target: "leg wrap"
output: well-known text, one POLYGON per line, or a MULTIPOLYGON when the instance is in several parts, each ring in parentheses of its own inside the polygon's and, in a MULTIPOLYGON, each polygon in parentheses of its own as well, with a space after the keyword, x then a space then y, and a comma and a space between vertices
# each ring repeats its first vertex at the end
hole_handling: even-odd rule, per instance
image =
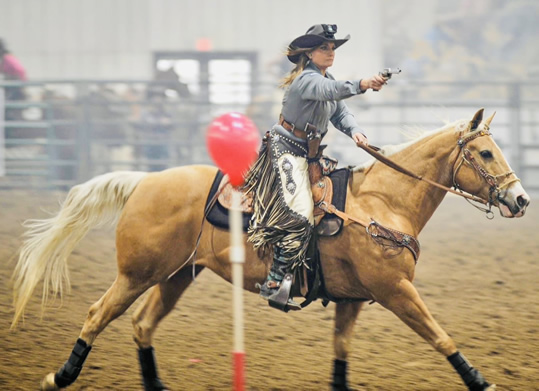
POLYGON ((447 357, 448 360, 459 374, 469 390, 474 391, 481 391, 487 389, 490 385, 483 377, 478 370, 474 369, 471 365, 466 359, 460 352, 457 352, 447 357))
POLYGON ((78 339, 70 356, 63 366, 55 375, 55 383, 59 388, 63 388, 69 386, 76 380, 80 373, 83 365, 92 347, 87 345, 85 341, 79 338, 78 339))
POLYGON ((164 390, 166 389, 160 380, 158 376, 153 346, 148 348, 141 348, 138 350, 139 360, 141 366, 141 370, 145 391, 153 391, 164 390))
POLYGON ((344 391, 348 390, 347 381, 347 361, 336 359, 334 361, 334 366, 332 386, 332 391, 344 391))

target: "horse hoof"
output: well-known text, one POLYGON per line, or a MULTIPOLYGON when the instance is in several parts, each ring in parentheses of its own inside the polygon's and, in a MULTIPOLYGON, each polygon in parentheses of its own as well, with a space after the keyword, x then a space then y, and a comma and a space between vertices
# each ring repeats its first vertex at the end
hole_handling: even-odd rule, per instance
POLYGON ((54 377, 55 379, 55 375, 54 373, 50 373, 42 380, 41 385, 41 391, 58 391, 61 389, 55 384, 54 377))

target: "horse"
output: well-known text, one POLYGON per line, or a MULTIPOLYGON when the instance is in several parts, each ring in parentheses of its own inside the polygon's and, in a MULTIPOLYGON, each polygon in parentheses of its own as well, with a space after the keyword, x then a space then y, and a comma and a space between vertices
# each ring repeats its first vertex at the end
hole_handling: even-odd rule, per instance
MULTIPOLYGON (((229 231, 209 224, 202 224, 208 193, 217 172, 213 166, 191 165, 151 173, 126 171, 103 174, 71 189, 57 214, 49 219, 25 221, 27 238, 22 245, 14 274, 14 317, 11 327, 16 328, 37 284, 43 279, 42 312, 46 308, 49 292, 56 296, 69 286, 67 258, 89 229, 107 223, 115 223, 118 273, 114 282, 105 294, 89 308, 88 315, 69 358, 61 369, 45 376, 41 384, 41 390, 57 390, 67 387, 76 380, 96 339, 109 323, 125 312, 142 293, 151 290, 133 314, 134 339, 138 348, 142 379, 146 391, 166 389, 158 374, 152 337, 159 323, 172 309, 198 273, 207 268, 226 280, 231 281, 229 231), (190 257, 197 247, 196 260, 190 257)), ((420 233, 447 193, 443 187, 435 187, 421 178, 488 201, 489 209, 494 205, 504 218, 523 217, 530 199, 489 131, 494 114, 483 121, 483 108, 470 119, 452 122, 400 145, 383 147, 382 152, 396 163, 414 172, 416 177, 407 176, 375 160, 352 169, 348 182, 345 211, 359 219, 375 218, 381 225, 415 236, 420 233)), ((320 263, 323 270, 326 290, 335 299, 334 357, 331 390, 349 390, 347 381, 349 345, 357 317, 365 301, 375 301, 395 314, 450 362, 469 390, 493 390, 495 385, 488 383, 477 369, 466 360, 452 339, 432 316, 413 284, 416 259, 408 247, 389 245, 376 239, 361 225, 348 221, 337 236, 319 238, 320 263)), ((261 255, 247 241, 243 287, 256 294, 255 284, 265 280, 272 255, 261 255)))

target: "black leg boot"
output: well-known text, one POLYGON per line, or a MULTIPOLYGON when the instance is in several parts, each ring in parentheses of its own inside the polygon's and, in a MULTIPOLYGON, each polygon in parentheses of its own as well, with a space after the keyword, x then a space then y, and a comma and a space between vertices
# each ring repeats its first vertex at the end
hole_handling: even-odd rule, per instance
POLYGON ((473 367, 459 351, 447 357, 448 360, 459 374, 466 385, 470 391, 481 391, 489 389, 490 385, 483 377, 480 372, 473 367))

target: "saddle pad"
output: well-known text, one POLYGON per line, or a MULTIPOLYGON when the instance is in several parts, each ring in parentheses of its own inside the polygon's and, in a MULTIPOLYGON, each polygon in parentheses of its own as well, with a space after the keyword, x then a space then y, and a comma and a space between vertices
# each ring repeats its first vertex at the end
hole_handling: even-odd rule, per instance
MULTIPOLYGON (((206 216, 207 221, 213 225, 225 229, 229 229, 229 223, 228 210, 224 207, 217 201, 213 207, 206 216)), ((210 189, 205 208, 207 209, 209 203, 215 194, 218 190, 224 174, 219 170, 210 189)), ((249 221, 251 217, 251 214, 245 213, 242 212, 242 223, 244 232, 246 232, 248 227, 249 221)))
MULTIPOLYGON (((344 210, 346 199, 348 180, 350 171, 347 167, 333 171, 330 176, 333 183, 333 198, 332 203, 338 210, 344 210)), ((332 236, 338 234, 342 230, 343 220, 337 216, 332 214, 326 214, 316 228, 317 236, 332 236)), ((228 210, 217 201, 212 209, 207 213, 206 218, 208 222, 217 227, 225 229, 229 229, 228 210)), ((210 201, 218 190, 222 179, 224 175, 221 171, 218 171, 210 190, 206 203, 206 209, 210 201)), ((243 229, 246 233, 251 215, 250 214, 242 212, 243 229)))

